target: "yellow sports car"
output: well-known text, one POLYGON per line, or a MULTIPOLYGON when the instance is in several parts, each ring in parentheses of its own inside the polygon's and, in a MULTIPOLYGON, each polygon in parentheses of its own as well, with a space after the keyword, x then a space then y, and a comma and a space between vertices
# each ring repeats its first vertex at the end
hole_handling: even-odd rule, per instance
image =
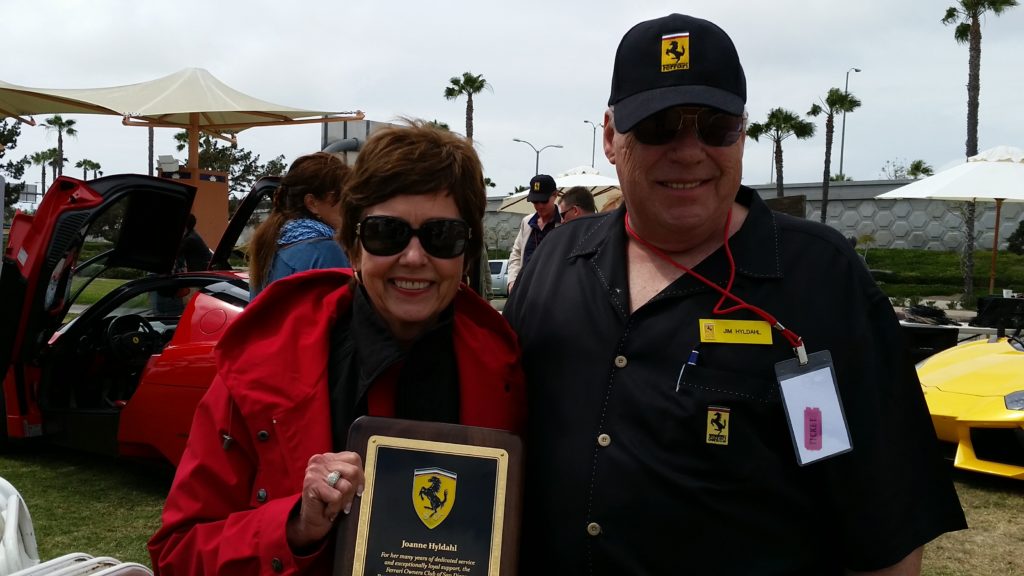
POLYGON ((1017 479, 1024 480, 1024 339, 1019 328, 1012 336, 1001 334, 982 341, 973 341, 941 351, 918 364, 918 371, 929 410, 939 439, 949 451, 957 468, 1017 479))

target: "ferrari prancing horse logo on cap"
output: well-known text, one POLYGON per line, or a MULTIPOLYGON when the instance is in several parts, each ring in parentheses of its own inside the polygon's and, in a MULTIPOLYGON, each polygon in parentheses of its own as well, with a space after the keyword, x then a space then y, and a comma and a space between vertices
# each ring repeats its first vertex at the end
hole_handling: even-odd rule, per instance
POLYGON ((682 70, 688 70, 690 66, 689 32, 663 35, 661 41, 661 72, 667 72, 682 70))
POLYGON ((414 509, 421 520, 429 529, 433 529, 444 521, 449 514, 454 504, 457 479, 457 474, 437 467, 415 469, 412 496, 414 509))

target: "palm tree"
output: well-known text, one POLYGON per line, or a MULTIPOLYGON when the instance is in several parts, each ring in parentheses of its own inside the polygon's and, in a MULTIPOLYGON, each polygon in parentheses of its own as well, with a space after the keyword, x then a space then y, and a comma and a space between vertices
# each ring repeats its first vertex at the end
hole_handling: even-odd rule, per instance
MULTIPOLYGON (((948 8, 942 20, 945 25, 956 25, 954 32, 955 40, 961 44, 969 44, 969 72, 967 88, 968 96, 966 154, 968 158, 978 153, 978 118, 980 87, 981 32, 980 19, 983 14, 990 12, 998 16, 1008 9, 1018 5, 1017 0, 958 0, 957 4, 948 8)), ((966 242, 962 256, 961 264, 964 286, 963 303, 973 303, 973 286, 976 202, 972 201, 967 203, 966 212, 966 242)))
POLYGON ((56 175, 62 175, 64 156, 63 137, 65 134, 69 136, 76 136, 78 132, 74 127, 76 124, 76 120, 65 120, 58 114, 44 120, 44 125, 47 131, 56 131, 58 135, 56 175))
POLYGON ((53 158, 52 152, 54 149, 32 153, 29 157, 30 162, 41 167, 41 186, 40 195, 45 194, 47 189, 46 184, 46 166, 50 163, 53 158))
POLYGON ((910 178, 917 179, 923 177, 932 176, 934 172, 933 168, 923 160, 919 159, 911 162, 909 168, 907 169, 906 176, 910 178))
POLYGON ((83 180, 88 179, 88 172, 91 171, 93 172, 93 178, 96 178, 96 173, 100 170, 101 166, 97 163, 91 160, 87 159, 82 159, 75 164, 75 167, 83 170, 83 180))
POLYGON ((54 181, 61 175, 58 171, 61 164, 68 159, 64 158, 61 158, 56 148, 52 148, 47 151, 50 155, 50 159, 47 163, 51 168, 51 173, 54 181))
POLYGON ((450 78, 450 85, 444 89, 444 97, 449 100, 456 100, 462 95, 466 95, 467 99, 466 110, 466 138, 472 142, 473 138, 473 115, 474 111, 473 96, 478 94, 486 88, 490 89, 491 85, 484 79, 482 75, 474 75, 469 72, 464 72, 461 78, 457 77, 450 78))
POLYGON ((747 135, 757 142, 764 134, 774 142, 774 162, 776 169, 776 177, 777 196, 780 198, 784 196, 783 174, 783 158, 782 141, 792 135, 800 139, 806 139, 812 137, 816 131, 813 123, 802 119, 795 113, 781 108, 773 108, 769 113, 765 123, 751 123, 747 130, 747 135))
POLYGON ((154 129, 151 125, 148 129, 148 175, 153 176, 154 166, 155 166, 154 159, 154 140, 155 138, 154 129))
POLYGON ((844 113, 852 112, 861 105, 860 101, 850 93, 836 88, 831 88, 821 104, 815 102, 807 114, 815 117, 823 113, 825 114, 826 140, 825 146, 824 169, 822 188, 821 222, 826 223, 829 190, 831 157, 834 132, 834 118, 837 113, 844 113))

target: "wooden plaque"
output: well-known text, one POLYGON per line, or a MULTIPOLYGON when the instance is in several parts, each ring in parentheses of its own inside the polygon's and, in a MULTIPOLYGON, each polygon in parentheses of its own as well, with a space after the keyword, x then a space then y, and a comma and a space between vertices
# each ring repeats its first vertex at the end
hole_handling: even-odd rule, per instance
POLYGON ((350 426, 347 449, 359 453, 363 460, 366 482, 363 495, 353 506, 351 514, 340 523, 336 544, 335 576, 387 576, 393 574, 432 576, 493 576, 517 573, 522 491, 522 440, 506 431, 459 425, 362 416, 350 426))

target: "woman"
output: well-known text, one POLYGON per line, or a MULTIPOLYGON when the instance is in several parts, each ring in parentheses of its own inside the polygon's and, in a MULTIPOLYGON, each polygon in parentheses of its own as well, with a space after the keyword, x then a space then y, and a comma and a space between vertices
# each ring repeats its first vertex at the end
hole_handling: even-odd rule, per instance
POLYGON ((296 272, 318 268, 349 267, 349 260, 333 237, 340 225, 338 205, 341 190, 350 169, 336 156, 325 151, 299 157, 294 161, 273 196, 273 206, 269 216, 256 230, 250 243, 250 295, 252 299, 272 282, 296 272))
POLYGON ((500 314, 460 281, 467 266, 480 254, 485 197, 481 165, 471 145, 461 137, 421 124, 378 131, 368 140, 347 183, 341 199, 341 240, 352 258, 354 275, 339 269, 309 271, 275 282, 238 317, 218 346, 218 375, 197 409, 187 446, 163 512, 163 525, 150 541, 154 570, 171 574, 253 574, 261 572, 330 574, 334 546, 325 544, 338 517, 348 513, 364 483, 360 456, 344 450, 350 422, 364 414, 475 425, 520 432, 525 414, 525 395, 516 339, 500 314))

